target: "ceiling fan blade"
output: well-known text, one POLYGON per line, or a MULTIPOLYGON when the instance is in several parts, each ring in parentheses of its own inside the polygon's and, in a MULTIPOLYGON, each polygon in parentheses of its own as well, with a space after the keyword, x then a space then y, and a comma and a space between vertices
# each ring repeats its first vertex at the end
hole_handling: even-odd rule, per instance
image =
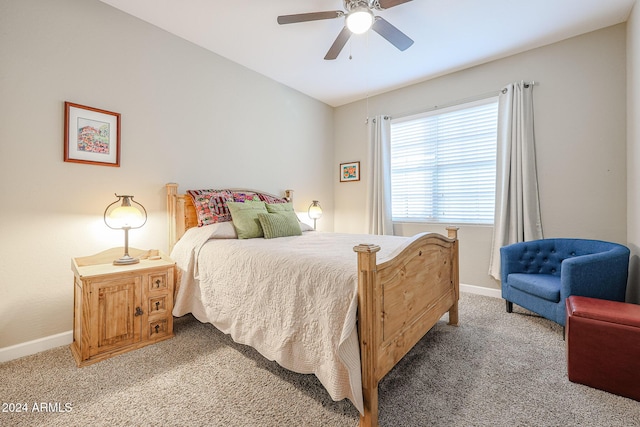
POLYGON ((406 3, 413 0, 379 0, 379 4, 381 9, 388 9, 404 3, 406 3))
POLYGON ((345 26, 342 31, 341 31, 332 45, 324 58, 326 60, 332 60, 336 59, 343 48, 349 39, 352 32, 345 26))
POLYGON ((277 20, 278 24, 287 24, 303 22, 336 18, 344 16, 344 12, 339 10, 334 11, 329 11, 308 13, 278 16, 277 20))
POLYGON ((383 17, 376 16, 372 29, 400 50, 403 51, 410 47, 414 42, 414 41, 390 23, 382 18, 383 17))

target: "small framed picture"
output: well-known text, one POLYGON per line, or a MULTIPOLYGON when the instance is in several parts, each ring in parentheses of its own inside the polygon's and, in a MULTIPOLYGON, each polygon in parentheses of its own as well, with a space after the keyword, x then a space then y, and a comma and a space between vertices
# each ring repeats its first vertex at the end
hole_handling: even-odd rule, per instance
POLYGON ((357 162, 341 163, 340 166, 340 182, 360 181, 360 163, 358 160, 357 162))
POLYGON ((84 163, 116 167, 120 167, 120 114, 69 102, 65 102, 64 145, 64 162, 84 163))

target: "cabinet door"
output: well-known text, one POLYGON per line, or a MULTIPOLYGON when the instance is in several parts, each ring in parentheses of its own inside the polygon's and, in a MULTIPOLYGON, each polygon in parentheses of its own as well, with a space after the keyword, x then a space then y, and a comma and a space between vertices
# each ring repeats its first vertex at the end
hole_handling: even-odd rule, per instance
POLYGON ((141 280, 140 276, 121 279, 98 281, 91 284, 91 345, 90 352, 91 356, 120 347, 135 343, 140 340, 141 323, 141 280))

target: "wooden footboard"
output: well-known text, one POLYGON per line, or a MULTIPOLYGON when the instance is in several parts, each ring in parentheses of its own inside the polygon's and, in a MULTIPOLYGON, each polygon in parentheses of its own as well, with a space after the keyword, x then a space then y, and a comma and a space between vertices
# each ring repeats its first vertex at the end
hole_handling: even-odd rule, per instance
POLYGON ((364 405, 364 413, 360 418, 360 426, 378 426, 378 383, 398 362, 433 326, 445 313, 449 312, 449 324, 457 325, 459 292, 457 228, 449 227, 447 238, 438 234, 426 233, 416 235, 387 261, 377 264, 376 254, 381 248, 376 245, 360 245, 353 248, 358 254, 358 290, 359 294, 358 323, 360 343, 364 405))

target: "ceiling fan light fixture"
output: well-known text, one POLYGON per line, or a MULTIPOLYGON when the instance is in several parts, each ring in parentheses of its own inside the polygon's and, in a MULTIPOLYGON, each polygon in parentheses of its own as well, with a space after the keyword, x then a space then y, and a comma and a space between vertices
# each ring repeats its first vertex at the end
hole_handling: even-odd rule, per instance
POLYGON ((372 27, 374 20, 374 16, 372 11, 368 7, 364 6, 358 6, 350 11, 346 18, 346 26, 352 33, 357 34, 362 34, 368 31, 372 27))

